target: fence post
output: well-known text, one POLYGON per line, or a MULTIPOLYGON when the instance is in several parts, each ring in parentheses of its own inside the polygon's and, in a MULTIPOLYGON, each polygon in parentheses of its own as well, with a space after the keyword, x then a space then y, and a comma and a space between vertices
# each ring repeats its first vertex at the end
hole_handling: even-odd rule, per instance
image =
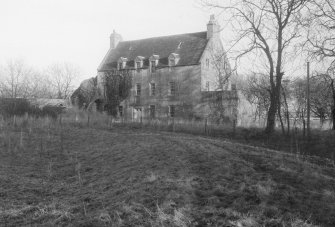
POLYGON ((62 114, 61 112, 59 116, 60 116, 59 119, 59 123, 61 127, 62 125, 62 114))
POLYGON ((173 132, 175 132, 175 120, 173 116, 172 127, 173 132))
POLYGON ((13 118, 13 126, 16 127, 16 115, 14 115, 13 118))

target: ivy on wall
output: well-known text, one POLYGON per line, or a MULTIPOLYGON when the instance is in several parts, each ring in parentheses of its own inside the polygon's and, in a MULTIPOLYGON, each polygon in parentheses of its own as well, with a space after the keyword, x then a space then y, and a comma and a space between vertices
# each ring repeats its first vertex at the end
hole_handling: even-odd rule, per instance
POLYGON ((106 100, 105 109, 107 113, 113 116, 117 116, 118 108, 121 102, 130 96, 132 85, 132 76, 130 70, 113 70, 104 73, 105 79, 105 92, 106 100))

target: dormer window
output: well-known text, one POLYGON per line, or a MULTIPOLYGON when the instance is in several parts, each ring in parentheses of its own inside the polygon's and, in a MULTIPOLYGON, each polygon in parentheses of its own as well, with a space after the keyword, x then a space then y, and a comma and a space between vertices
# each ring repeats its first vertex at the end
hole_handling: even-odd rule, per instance
POLYGON ((143 68, 143 63, 144 57, 140 56, 137 56, 135 59, 134 63, 134 67, 138 70, 141 68, 143 68))
POLYGON ((123 62, 119 62, 118 65, 118 70, 123 69, 123 62))
POLYGON ((152 55, 149 59, 150 64, 150 68, 151 72, 155 72, 156 67, 158 64, 159 59, 159 55, 152 55))
POLYGON ((121 57, 120 58, 118 61, 117 69, 120 70, 124 69, 126 66, 127 58, 121 57))
POLYGON ((150 61, 150 66, 151 72, 155 72, 156 65, 156 61, 150 61))
POLYGON ((173 66, 177 65, 179 61, 180 57, 179 58, 179 54, 173 53, 172 52, 169 56, 169 65, 170 67, 173 66))
POLYGON ((175 60, 173 59, 169 59, 169 66, 175 66, 175 60))

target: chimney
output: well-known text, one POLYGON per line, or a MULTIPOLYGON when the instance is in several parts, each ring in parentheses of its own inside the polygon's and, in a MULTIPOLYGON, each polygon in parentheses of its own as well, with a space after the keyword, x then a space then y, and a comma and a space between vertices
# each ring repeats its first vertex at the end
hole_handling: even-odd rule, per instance
POLYGON ((115 49, 118 44, 118 43, 122 41, 122 36, 119 34, 114 31, 116 30, 113 30, 113 32, 110 36, 110 49, 115 49))
POLYGON ((220 36, 220 26, 217 21, 216 22, 215 16, 213 13, 211 16, 210 14, 210 19, 207 25, 207 39, 215 38, 219 38, 220 36))

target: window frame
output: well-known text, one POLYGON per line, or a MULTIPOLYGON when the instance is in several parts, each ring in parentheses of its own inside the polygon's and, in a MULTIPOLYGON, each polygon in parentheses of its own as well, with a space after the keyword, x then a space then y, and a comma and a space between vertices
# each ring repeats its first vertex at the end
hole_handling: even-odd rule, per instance
POLYGON ((176 64, 176 60, 173 58, 169 58, 169 66, 171 67, 176 65, 175 62, 176 64))
POLYGON ((149 105, 149 114, 150 118, 155 118, 156 116, 156 106, 154 105, 149 105))
POLYGON ((210 61, 207 57, 206 59, 206 67, 209 68, 210 62, 210 61))
POLYGON ((124 110, 123 112, 124 109, 123 106, 120 105, 118 108, 119 116, 122 117, 123 117, 124 110))
POLYGON ((122 62, 118 62, 118 68, 119 70, 123 69, 123 62, 121 61, 122 62))
POLYGON ((136 96, 141 96, 141 93, 142 87, 140 83, 136 83, 135 88, 136 96))
POLYGON ((170 81, 169 84, 169 96, 175 96, 176 94, 176 85, 175 81, 170 81))
POLYGON ((174 118, 175 116, 176 106, 174 105, 169 105, 169 117, 170 117, 174 118))
POLYGON ((149 85, 150 89, 149 95, 151 96, 155 96, 156 94, 156 83, 152 82, 151 81, 149 85))
POLYGON ((151 72, 155 72, 156 70, 156 60, 151 60, 150 63, 150 68, 151 72))
POLYGON ((140 69, 142 64, 141 65, 141 61, 136 61, 135 64, 136 69, 139 70, 140 69))

